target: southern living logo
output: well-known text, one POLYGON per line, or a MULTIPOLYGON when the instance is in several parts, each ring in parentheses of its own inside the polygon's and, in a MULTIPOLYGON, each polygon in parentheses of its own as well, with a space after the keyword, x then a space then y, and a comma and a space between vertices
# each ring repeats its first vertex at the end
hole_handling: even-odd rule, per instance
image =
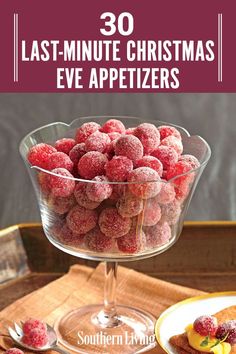
POLYGON ((83 345, 114 346, 118 346, 129 345, 133 346, 138 345, 143 345, 145 346, 150 345, 156 341, 155 336, 154 334, 149 336, 143 335, 136 336, 134 333, 130 333, 126 331, 125 330, 124 335, 109 335, 108 333, 101 331, 97 333, 92 335, 84 334, 84 332, 79 330, 78 335, 78 345, 83 345))

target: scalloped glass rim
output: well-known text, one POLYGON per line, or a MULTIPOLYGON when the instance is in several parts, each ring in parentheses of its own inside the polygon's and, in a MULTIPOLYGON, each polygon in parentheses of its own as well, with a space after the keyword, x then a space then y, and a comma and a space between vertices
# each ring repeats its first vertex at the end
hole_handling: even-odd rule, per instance
MULTIPOLYGON (((50 127, 58 125, 62 125, 68 128, 79 128, 80 125, 75 126, 76 123, 82 120, 91 120, 96 121, 96 119, 112 119, 141 120, 145 121, 142 117, 124 116, 94 116, 80 117, 75 119, 69 124, 62 122, 56 122, 50 123, 35 129, 26 135, 21 141, 19 146, 19 150, 22 157, 29 168, 38 170, 51 175, 58 176, 62 178, 69 179, 80 182, 83 182, 105 184, 108 182, 104 181, 96 181, 77 178, 73 177, 63 176, 59 174, 56 174, 51 171, 46 170, 37 166, 33 166, 29 164, 26 158, 24 151, 23 146, 27 140, 34 134, 40 131, 50 127)), ((166 184, 172 182, 179 177, 187 175, 196 172, 205 166, 208 162, 210 158, 211 154, 211 149, 208 143, 202 137, 197 135, 191 136, 189 132, 184 128, 180 126, 167 122, 163 121, 146 119, 145 122, 150 123, 162 125, 167 125, 172 126, 180 130, 182 134, 186 135, 187 138, 198 138, 206 148, 207 152, 204 160, 200 164, 198 168, 192 169, 185 173, 178 175, 167 181, 159 180, 161 181, 153 180, 149 181, 129 182, 117 182, 109 181, 109 184, 120 184, 122 185, 133 184, 152 183, 157 182, 166 184)))

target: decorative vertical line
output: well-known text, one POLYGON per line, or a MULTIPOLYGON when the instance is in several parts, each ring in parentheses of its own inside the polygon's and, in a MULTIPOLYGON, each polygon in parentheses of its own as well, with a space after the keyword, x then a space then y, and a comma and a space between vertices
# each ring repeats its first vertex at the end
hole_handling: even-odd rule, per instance
POLYGON ((13 33, 14 31, 13 38, 14 36, 13 40, 14 52, 13 57, 14 55, 13 62, 13 78, 14 82, 18 82, 18 14, 14 13, 13 20, 13 33))
POLYGON ((222 82, 223 75, 222 74, 222 62, 223 58, 222 53, 222 13, 220 14, 218 14, 218 82, 222 82))

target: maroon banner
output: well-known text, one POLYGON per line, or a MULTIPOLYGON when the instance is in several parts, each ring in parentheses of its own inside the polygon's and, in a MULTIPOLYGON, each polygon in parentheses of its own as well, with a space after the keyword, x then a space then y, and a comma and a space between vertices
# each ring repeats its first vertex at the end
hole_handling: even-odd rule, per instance
POLYGON ((236 56, 234 32, 235 22, 235 3, 231 0, 225 1, 213 0, 201 1, 177 0, 169 1, 150 0, 139 2, 135 1, 79 0, 55 1, 10 0, 1 2, 0 21, 0 44, 1 48, 0 67, 0 92, 236 92, 235 69, 236 56))

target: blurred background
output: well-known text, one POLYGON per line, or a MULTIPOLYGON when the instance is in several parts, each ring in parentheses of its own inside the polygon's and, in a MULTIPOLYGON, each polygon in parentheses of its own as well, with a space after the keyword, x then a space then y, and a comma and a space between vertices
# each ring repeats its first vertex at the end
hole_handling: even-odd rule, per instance
POLYGON ((194 196, 187 216, 187 220, 236 220, 236 94, 67 94, 0 94, 0 164, 1 168, 0 183, 0 228, 19 223, 40 220, 33 188, 18 151, 19 142, 28 132, 43 125, 56 121, 71 122, 75 117, 94 115, 126 115, 137 116, 160 120, 183 126, 193 135, 198 134, 208 141, 212 149, 212 157, 202 176, 194 196))

